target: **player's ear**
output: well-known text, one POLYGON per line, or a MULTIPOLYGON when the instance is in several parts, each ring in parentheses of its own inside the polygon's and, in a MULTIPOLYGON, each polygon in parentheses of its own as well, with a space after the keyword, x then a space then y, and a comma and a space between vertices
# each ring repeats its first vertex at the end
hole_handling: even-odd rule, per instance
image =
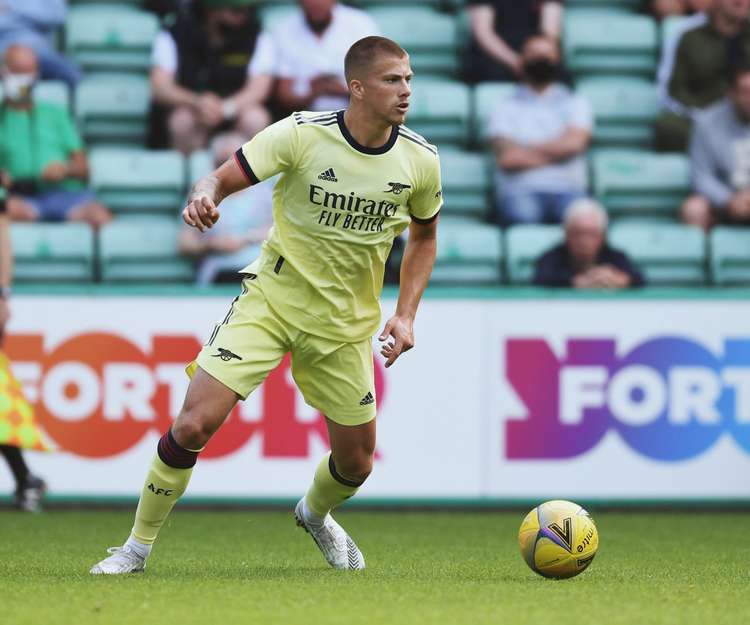
POLYGON ((354 78, 349 81, 349 88, 350 94, 353 99, 362 99, 364 96, 364 84, 359 80, 354 78))

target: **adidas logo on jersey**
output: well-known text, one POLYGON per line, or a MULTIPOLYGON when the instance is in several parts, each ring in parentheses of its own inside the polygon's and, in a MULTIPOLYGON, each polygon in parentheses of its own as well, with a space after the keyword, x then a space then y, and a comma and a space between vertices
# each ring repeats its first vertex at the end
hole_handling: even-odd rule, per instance
POLYGON ((368 392, 365 396, 360 402, 360 405, 363 406, 373 404, 375 400, 371 392, 368 392))
POLYGON ((318 179, 326 181, 334 182, 338 182, 338 180, 333 169, 330 168, 318 175, 318 179))

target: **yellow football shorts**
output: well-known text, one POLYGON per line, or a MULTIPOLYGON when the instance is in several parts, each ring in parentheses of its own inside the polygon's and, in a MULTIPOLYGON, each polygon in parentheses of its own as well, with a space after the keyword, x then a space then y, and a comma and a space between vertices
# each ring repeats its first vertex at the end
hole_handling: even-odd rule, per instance
POLYGON ((276 368, 287 353, 291 352, 293 377, 307 403, 336 423, 352 426, 370 422, 376 415, 376 406, 372 344, 370 340, 354 343, 344 343, 308 334, 289 325, 271 309, 255 277, 247 277, 242 284, 242 293, 234 301, 225 318, 217 323, 209 339, 194 362, 187 366, 188 375, 192 376, 197 366, 238 394, 244 399, 258 387, 272 370, 276 368))

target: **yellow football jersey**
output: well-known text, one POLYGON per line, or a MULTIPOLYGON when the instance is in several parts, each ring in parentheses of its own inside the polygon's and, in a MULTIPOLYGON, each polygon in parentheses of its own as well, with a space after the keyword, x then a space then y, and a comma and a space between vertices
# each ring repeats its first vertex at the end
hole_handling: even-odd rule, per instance
POLYGON ((236 152, 235 159, 253 184, 281 173, 273 194, 274 226, 263 246, 262 257, 242 271, 264 275, 258 282, 273 309, 290 324, 308 333, 345 342, 357 342, 372 336, 377 330, 380 320, 379 296, 382 288, 385 263, 394 239, 413 221, 429 222, 436 217, 442 204, 439 158, 436 148, 419 135, 403 126, 395 126, 387 143, 378 149, 359 145, 345 126, 343 111, 324 113, 296 113, 266 128, 236 152))

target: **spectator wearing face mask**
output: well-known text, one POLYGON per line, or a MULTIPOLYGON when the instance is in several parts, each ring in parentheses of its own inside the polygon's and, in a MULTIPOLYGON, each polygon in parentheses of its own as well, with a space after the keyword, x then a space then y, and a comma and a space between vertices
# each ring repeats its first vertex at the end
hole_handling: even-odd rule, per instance
POLYGON ((529 37, 540 34, 559 41, 563 13, 562 2, 546 0, 469 0, 467 7, 471 30, 471 38, 466 61, 466 79, 470 82, 495 81, 515 81, 520 78, 522 69, 522 47, 529 37))
POLYGON ((244 137, 253 136, 270 123, 271 119, 266 103, 272 86, 274 59, 273 44, 269 37, 260 33, 255 8, 246 6, 247 0, 196 0, 181 7, 174 25, 158 34, 153 46, 151 78, 153 104, 151 137, 152 147, 170 146, 186 154, 205 147, 218 133, 235 131, 244 137))
POLYGON ((6 49, 2 71, 4 100, 0 106, 0 171, 10 180, 10 192, 7 203, 8 212, 12 219, 23 221, 85 221, 98 228, 112 219, 109 211, 95 199, 93 192, 86 187, 89 171, 88 162, 81 139, 70 113, 64 108, 50 103, 34 101, 33 88, 38 76, 37 57, 32 49, 18 44, 6 49))
POLYGON ((74 87, 81 79, 81 71, 72 61, 56 50, 55 43, 56 31, 64 25, 67 12, 67 0, 0 0, 0 56, 10 45, 19 44, 32 48, 37 56, 40 76, 44 79, 65 81, 70 87, 74 87))
POLYGON ((367 13, 361 10, 339 4, 334 0, 299 0, 300 9, 278 25, 272 32, 278 57, 276 98, 281 108, 288 112, 300 110, 334 110, 345 108, 348 102, 348 90, 344 74, 344 58, 351 45, 364 37, 378 34, 377 26, 367 13))
POLYGON ((560 55, 556 42, 541 36, 534 36, 525 43, 522 52, 522 82, 513 93, 499 103, 490 118, 488 135, 491 139, 498 170, 496 175, 495 190, 497 220, 504 225, 523 223, 560 222, 568 205, 585 194, 587 186, 587 172, 584 154, 591 139, 593 124, 592 110, 586 100, 572 92, 556 80, 560 73, 560 55))

